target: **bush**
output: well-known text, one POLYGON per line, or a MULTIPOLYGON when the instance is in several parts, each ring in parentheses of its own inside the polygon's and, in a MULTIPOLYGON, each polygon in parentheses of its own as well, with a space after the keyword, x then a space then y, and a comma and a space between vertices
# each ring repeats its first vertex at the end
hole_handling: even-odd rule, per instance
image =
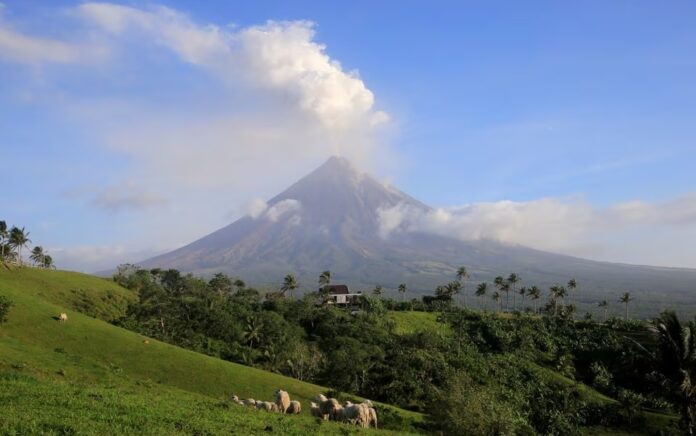
POLYGON ((0 296, 0 324, 4 323, 7 319, 7 315, 10 309, 13 305, 13 302, 6 297, 1 295, 0 296))

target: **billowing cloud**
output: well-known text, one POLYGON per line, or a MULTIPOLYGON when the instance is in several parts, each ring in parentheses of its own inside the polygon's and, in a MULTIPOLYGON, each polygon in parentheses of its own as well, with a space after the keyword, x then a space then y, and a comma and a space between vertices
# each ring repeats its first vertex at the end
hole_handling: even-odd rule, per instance
POLYGON ((546 198, 525 202, 504 201, 487 203, 478 203, 455 207, 424 210, 402 204, 378 210, 381 236, 387 238, 395 232, 423 232, 466 240, 490 239, 512 244, 519 244, 543 250, 602 259, 671 265, 692 265, 692 261, 696 256, 696 250, 689 251, 677 249, 685 244, 684 234, 696 233, 696 193, 690 193, 668 201, 653 203, 639 201, 619 203, 603 209, 594 207, 582 199, 568 199, 546 198), (661 250, 664 245, 673 247, 669 254, 661 250))

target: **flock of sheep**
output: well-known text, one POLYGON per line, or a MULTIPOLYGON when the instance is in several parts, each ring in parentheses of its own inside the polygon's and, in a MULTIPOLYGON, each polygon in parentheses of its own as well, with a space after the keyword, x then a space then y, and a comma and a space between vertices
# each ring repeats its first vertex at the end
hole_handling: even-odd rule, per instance
MULTIPOLYGON (((318 394, 311 403, 311 414, 318 418, 357 425, 363 428, 368 428, 371 426, 377 427, 377 414, 375 409, 369 400, 365 400, 363 403, 357 404, 347 401, 342 405, 338 400, 318 394)), ((299 414, 302 409, 301 403, 295 400, 291 401, 288 392, 281 390, 275 391, 275 401, 259 401, 252 399, 246 399, 242 400, 236 395, 232 395, 232 401, 243 406, 255 407, 256 409, 287 414, 299 414)))

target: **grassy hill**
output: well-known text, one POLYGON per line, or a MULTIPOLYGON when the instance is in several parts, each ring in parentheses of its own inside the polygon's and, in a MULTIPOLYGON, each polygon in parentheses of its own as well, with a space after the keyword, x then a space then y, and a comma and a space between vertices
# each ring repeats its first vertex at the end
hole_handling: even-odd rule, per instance
MULTIPOLYGON (((246 428, 245 434, 263 430, 268 422, 280 420, 283 424, 269 424, 275 429, 290 425, 285 433, 305 434, 314 423, 305 410, 306 417, 283 417, 237 408, 222 409, 217 405, 234 393, 241 397, 270 400, 275 389, 282 388, 307 405, 311 397, 328 389, 264 371, 220 360, 156 341, 114 326, 104 321, 119 315, 135 295, 110 281, 78 273, 23 268, 11 270, 0 269, 0 293, 15 302, 7 323, 0 326, 0 377, 2 409, 11 411, 0 416, 0 431, 22 433, 28 424, 35 430, 47 423, 56 422, 97 433, 111 424, 128 426, 128 419, 145 421, 154 433, 169 433, 177 418, 186 423, 192 413, 206 431, 217 432, 214 424, 204 427, 205 416, 218 421, 218 414, 228 414, 220 423, 227 422, 235 416, 256 429, 246 428), (110 415, 112 409, 121 410, 128 418, 118 421, 110 415), (66 311, 70 319, 65 323, 58 323, 55 316, 66 311), (210 408, 206 413, 193 413, 201 407, 210 408), (80 416, 77 409, 89 408, 80 416), (250 413, 256 418, 241 418, 250 413), (41 409, 41 415, 32 412, 41 409)), ((411 423, 422 420, 422 415, 386 406, 393 416, 411 423)), ((348 427, 323 423, 322 432, 342 432, 348 427)))

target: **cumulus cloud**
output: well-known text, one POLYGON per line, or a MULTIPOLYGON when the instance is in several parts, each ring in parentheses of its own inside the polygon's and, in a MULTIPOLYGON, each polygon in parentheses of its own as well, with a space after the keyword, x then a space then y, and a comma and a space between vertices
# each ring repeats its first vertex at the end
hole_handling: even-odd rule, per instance
POLYGON ((327 56, 324 45, 314 42, 315 32, 313 23, 306 21, 270 21, 263 25, 239 29, 197 24, 184 14, 169 8, 159 6, 146 10, 106 3, 87 3, 78 8, 79 13, 87 20, 102 29, 113 34, 122 35, 131 31, 142 32, 159 44, 173 51, 184 61, 209 70, 225 80, 235 82, 242 79, 250 84, 273 91, 293 100, 296 106, 314 117, 329 130, 341 130, 364 126, 368 127, 388 121, 389 117, 385 112, 374 110, 374 94, 366 87, 356 71, 344 71, 339 62, 327 56))
POLYGON ((262 214, 268 209, 268 205, 264 200, 260 199, 253 199, 247 206, 247 214, 252 218, 257 218, 262 214))
MULTIPOLYGON (((686 230, 696 232, 696 193, 690 193, 668 201, 653 203, 639 201, 619 203, 606 208, 598 208, 581 199, 568 199, 546 198, 525 202, 501 201, 497 202, 468 204, 463 206, 425 210, 402 204, 378 210, 380 233, 384 239, 397 232, 423 232, 466 240, 490 239, 512 244, 519 244, 543 250, 610 260, 646 259, 636 261, 642 263, 664 263, 659 260, 671 258, 663 252, 654 249, 662 244, 657 239, 666 235, 673 239, 673 232, 677 232, 682 241, 686 230), (642 244, 639 250, 634 250, 635 244, 642 244), (642 253, 644 257, 634 257, 638 253, 642 253)), ((671 265, 690 264, 689 258, 675 262, 670 259, 671 265)), ((680 246, 680 240, 666 239, 674 247, 680 246)), ((696 252, 687 255, 696 256, 696 252)))

